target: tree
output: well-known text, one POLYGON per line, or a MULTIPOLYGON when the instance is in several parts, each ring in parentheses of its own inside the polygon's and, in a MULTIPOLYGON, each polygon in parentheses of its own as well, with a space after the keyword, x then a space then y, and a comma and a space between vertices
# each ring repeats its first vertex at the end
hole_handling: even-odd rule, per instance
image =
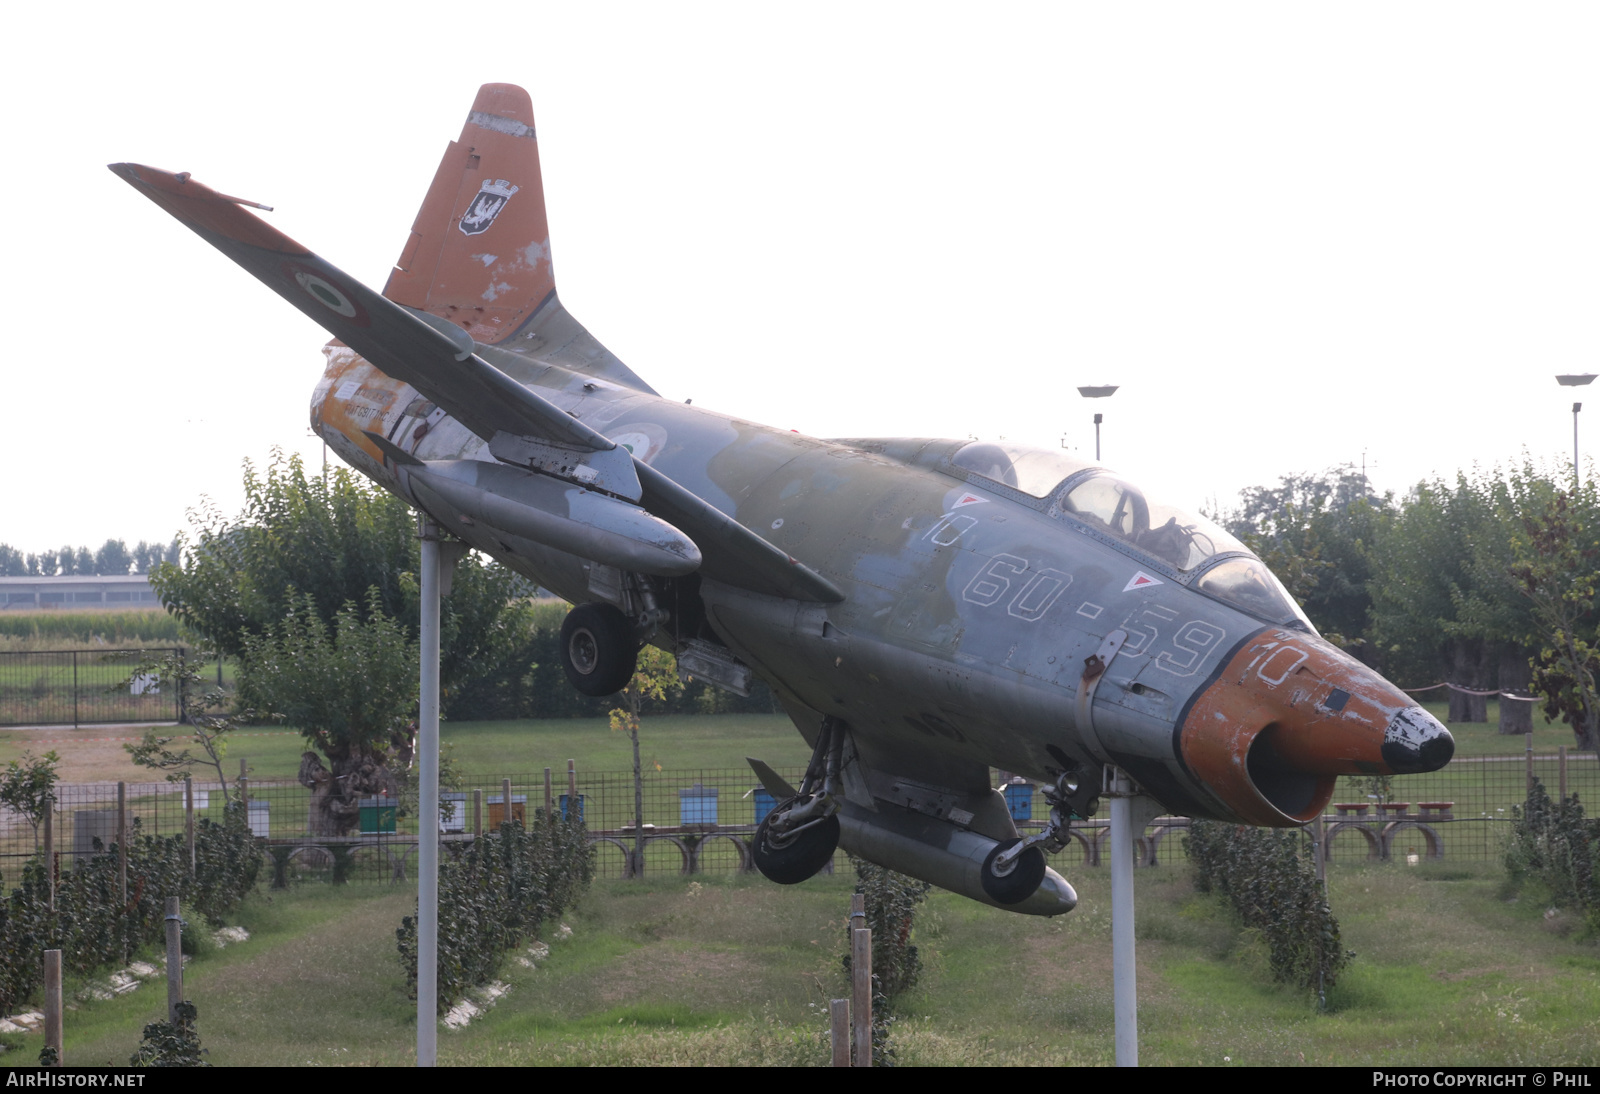
POLYGON ((362 797, 384 796, 399 800, 404 788, 400 773, 409 767, 413 756, 418 684, 418 651, 401 624, 381 611, 379 590, 369 590, 365 616, 352 601, 342 606, 330 628, 317 613, 314 601, 307 595, 284 619, 261 634, 247 634, 241 656, 243 670, 268 708, 291 724, 330 761, 331 771, 314 751, 303 752, 298 780, 312 790, 309 823, 313 835, 346 835, 356 824, 362 797))
POLYGON ((177 650, 158 655, 147 655, 115 689, 126 690, 134 685, 176 693, 180 722, 193 730, 188 738, 201 752, 197 755, 186 748, 176 751, 170 747, 180 736, 163 736, 153 729, 147 731, 138 745, 123 745, 135 765, 166 772, 166 781, 179 782, 190 777, 197 766, 213 768, 226 801, 231 793, 223 763, 230 733, 240 725, 255 720, 256 712, 249 709, 220 713, 233 707, 233 697, 217 688, 206 689, 199 667, 211 661, 215 655, 177 650))
POLYGON ((1578 749, 1595 750, 1600 746, 1600 636, 1597 632, 1595 593, 1600 584, 1600 529, 1596 525, 1595 493, 1592 483, 1579 494, 1558 490, 1540 509, 1524 517, 1522 530, 1512 539, 1513 564, 1509 572, 1528 601, 1540 629, 1541 643, 1533 662, 1532 687, 1544 700, 1546 717, 1559 717, 1573 729, 1578 749))
POLYGON ((1321 473, 1283 476, 1274 487, 1254 487, 1241 491, 1239 507, 1221 518, 1224 526, 1260 556, 1326 637, 1364 656, 1371 655, 1366 637, 1371 599, 1367 588, 1371 570, 1370 550, 1378 524, 1393 509, 1392 498, 1375 496, 1364 474, 1347 465, 1321 473))
POLYGON ((124 541, 117 539, 108 539, 94 555, 94 573, 109 576, 121 576, 129 573, 134 561, 124 541))
POLYGON ((35 850, 38 850, 39 828, 52 804, 55 786, 59 778, 57 767, 60 757, 52 750, 37 758, 25 750, 20 759, 10 761, 0 779, 0 804, 28 820, 34 831, 35 850))
POLYGON ((610 713, 611 730, 628 732, 632 743, 635 802, 635 842, 630 869, 631 876, 643 877, 643 809, 642 770, 639 739, 640 711, 645 700, 664 700, 668 690, 679 686, 675 657, 652 646, 645 646, 640 652, 634 675, 620 693, 626 706, 613 709, 610 713))
MULTIPOLYGON (((276 453, 262 477, 245 463, 245 510, 230 520, 208 502, 190 513, 193 537, 181 537, 182 560, 156 565, 149 580, 168 610, 227 655, 240 656, 251 639, 308 607, 328 627, 350 603, 364 623, 379 615, 398 622, 410 637, 420 633, 419 549, 415 517, 404 502, 342 468, 308 477, 299 457, 276 453)), ((500 681, 521 681, 531 661, 531 627, 524 599, 532 594, 532 584, 501 566, 471 554, 455 568, 452 592, 441 607, 441 686, 445 717, 493 716, 506 706, 500 681)), ((269 708, 247 673, 240 681, 241 697, 255 707, 269 708)))

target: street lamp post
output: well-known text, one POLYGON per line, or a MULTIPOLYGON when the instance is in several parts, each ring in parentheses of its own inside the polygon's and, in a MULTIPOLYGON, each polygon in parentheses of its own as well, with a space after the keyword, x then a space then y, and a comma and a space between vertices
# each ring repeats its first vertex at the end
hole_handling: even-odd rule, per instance
MULTIPOLYGON (((1118 390, 1118 385, 1100 385, 1096 386, 1080 386, 1077 390, 1082 397, 1093 399, 1109 397, 1118 390)), ((1095 461, 1100 463, 1101 457, 1100 428, 1103 421, 1103 414, 1096 412, 1093 416, 1093 423, 1095 427, 1096 447, 1095 461)))
MULTIPOLYGON (((1582 406, 1582 402, 1574 402, 1572 406, 1574 438, 1574 471, 1575 491, 1581 484, 1581 474, 1579 462, 1578 433, 1578 415, 1582 406)), ((1561 386, 1572 387, 1588 386, 1597 378, 1595 373, 1583 374, 1559 374, 1555 377, 1561 386)))

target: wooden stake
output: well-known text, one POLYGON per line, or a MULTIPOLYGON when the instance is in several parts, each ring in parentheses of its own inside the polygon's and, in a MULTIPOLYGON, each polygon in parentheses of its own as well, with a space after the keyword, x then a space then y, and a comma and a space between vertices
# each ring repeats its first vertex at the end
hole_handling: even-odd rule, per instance
POLYGON ((510 822, 515 819, 512 805, 511 782, 510 778, 502 778, 502 823, 510 822))
POLYGON ((175 1026, 178 1020, 177 1007, 183 999, 181 941, 181 922, 178 897, 167 897, 165 901, 165 930, 168 1021, 175 1026))
POLYGON ((62 951, 58 949, 44 950, 45 1002, 44 1029, 46 1046, 56 1049, 58 1065, 64 1063, 63 1052, 63 1036, 62 951))
POLYGON ((1558 761, 1559 801, 1565 801, 1568 791, 1567 746, 1561 745, 1558 751, 1558 761))
POLYGON ((578 814, 579 806, 577 798, 577 790, 575 768, 575 760, 569 758, 568 765, 569 815, 575 818, 578 814))
POLYGON ((552 779, 552 770, 548 767, 544 767, 544 811, 547 822, 553 816, 552 779))
POLYGON ((473 833, 475 842, 482 837, 483 817, 483 793, 481 788, 474 788, 473 793, 473 833))
POLYGON ((866 928, 858 928, 852 931, 852 1006, 854 1041, 854 1067, 872 1067, 871 1031, 872 1027, 872 931, 866 928))
POLYGON ((1531 791, 1534 783, 1533 735, 1530 730, 1525 736, 1526 791, 1531 791))
POLYGON ((830 1001, 830 1031, 833 1067, 851 1067, 850 1040, 850 1003, 848 999, 835 999, 830 1001))

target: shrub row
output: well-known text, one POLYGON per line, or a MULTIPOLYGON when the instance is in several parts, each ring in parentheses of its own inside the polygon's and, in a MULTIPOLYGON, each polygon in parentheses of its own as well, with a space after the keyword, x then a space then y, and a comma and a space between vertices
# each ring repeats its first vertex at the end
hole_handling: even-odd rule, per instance
MULTIPOLYGON (((467 844, 453 843, 444 846, 454 853, 441 856, 439 884, 438 961, 438 1003, 441 1014, 469 987, 487 983, 495 975, 506 953, 527 939, 538 937, 543 925, 557 917, 586 891, 594 876, 594 851, 582 822, 548 818, 540 811, 529 829, 515 821, 502 824, 498 832, 467 844)), ((414 916, 407 916, 396 933, 400 960, 407 974, 410 998, 417 997, 417 924, 414 916)))
POLYGON ((1202 892, 1216 891, 1228 899, 1244 925, 1258 932, 1268 946, 1270 968, 1276 980, 1321 992, 1332 986, 1351 955, 1342 945, 1339 928, 1299 832, 1256 828, 1195 820, 1185 841, 1185 851, 1195 870, 1196 887, 1202 892))
POLYGON ((1587 819, 1576 794, 1555 804, 1540 781, 1535 778, 1523 806, 1513 811, 1514 821, 1506 849, 1505 863, 1511 888, 1518 889, 1532 879, 1548 888, 1550 902, 1556 906, 1575 908, 1583 914, 1591 932, 1600 932, 1600 877, 1595 869, 1600 862, 1600 818, 1587 819))
POLYGON ((241 809, 231 810, 222 825, 202 818, 196 830, 196 862, 191 873, 184 836, 158 837, 139 835, 136 825, 128 847, 128 894, 125 902, 120 895, 118 859, 115 846, 63 872, 57 884, 55 912, 48 908, 48 877, 42 856, 22 867, 21 883, 0 902, 0 1014, 14 1013, 42 980, 42 951, 62 949, 64 973, 83 975, 109 964, 125 962, 140 946, 160 944, 164 937, 164 899, 177 896, 184 914, 218 923, 254 887, 261 867, 260 852, 241 809))

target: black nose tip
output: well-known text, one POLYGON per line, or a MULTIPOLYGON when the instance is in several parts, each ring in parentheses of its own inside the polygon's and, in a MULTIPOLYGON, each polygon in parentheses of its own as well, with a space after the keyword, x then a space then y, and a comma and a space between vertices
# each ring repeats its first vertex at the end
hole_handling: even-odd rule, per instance
POLYGON ((1413 707, 1398 713, 1389 721, 1381 751, 1384 762, 1397 774, 1411 774, 1435 771, 1449 763, 1454 753, 1454 741, 1447 728, 1420 707, 1413 707))

